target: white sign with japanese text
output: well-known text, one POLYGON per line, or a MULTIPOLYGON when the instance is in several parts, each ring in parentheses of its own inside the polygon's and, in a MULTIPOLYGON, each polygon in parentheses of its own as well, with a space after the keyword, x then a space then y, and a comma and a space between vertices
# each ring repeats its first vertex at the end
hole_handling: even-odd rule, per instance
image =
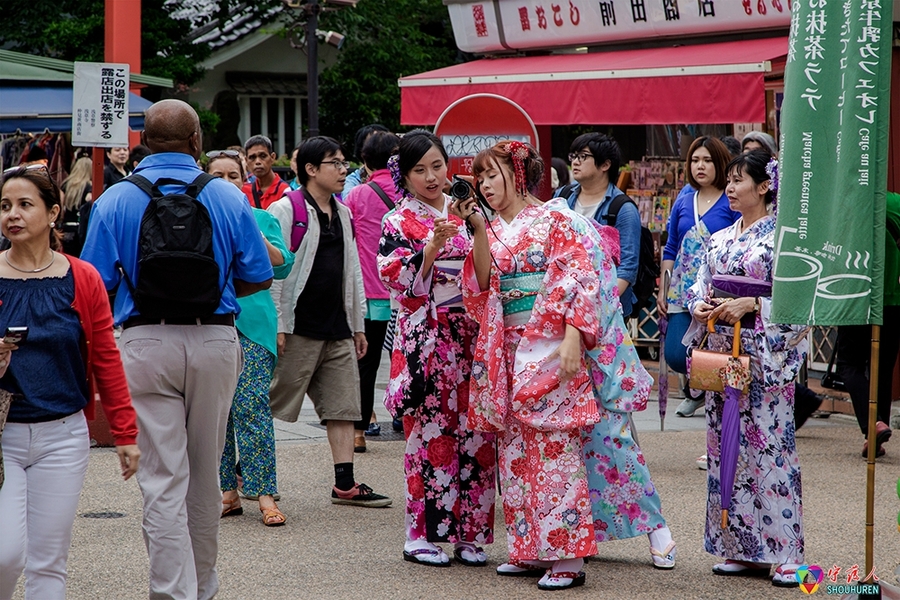
POLYGON ((74 73, 72 117, 72 145, 77 146, 124 147, 129 146, 129 89, 130 77, 129 64, 74 62, 74 73))
POLYGON ((502 0, 496 2, 464 0, 447 0, 457 46, 465 52, 496 52, 512 50, 582 46, 620 41, 744 31, 754 29, 786 29, 790 23, 790 8, 793 0, 502 0))

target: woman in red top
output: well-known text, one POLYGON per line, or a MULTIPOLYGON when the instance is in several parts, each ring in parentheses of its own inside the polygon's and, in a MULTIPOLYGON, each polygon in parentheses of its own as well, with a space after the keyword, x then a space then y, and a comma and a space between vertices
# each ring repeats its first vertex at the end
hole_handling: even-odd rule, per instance
POLYGON ((137 425, 122 365, 113 335, 113 321, 105 288, 97 271, 90 264, 61 253, 55 222, 60 214, 60 192, 44 166, 18 168, 5 173, 0 188, 0 230, 12 242, 9 250, 0 254, 0 332, 12 327, 27 328, 27 334, 13 345, 8 338, 0 343, 0 387, 14 396, 1 442, 7 479, 0 490, 0 531, 4 532, 0 552, 0 600, 11 598, 20 574, 25 571, 25 598, 65 598, 66 564, 76 510, 87 467, 90 445, 86 418, 93 418, 95 385, 117 447, 123 478, 127 480, 136 472, 140 453, 136 444, 137 425))

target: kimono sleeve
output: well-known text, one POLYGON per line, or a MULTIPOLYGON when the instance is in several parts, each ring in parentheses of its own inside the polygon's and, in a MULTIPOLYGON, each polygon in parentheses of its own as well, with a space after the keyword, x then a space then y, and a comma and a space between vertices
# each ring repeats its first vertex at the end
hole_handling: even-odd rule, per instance
POLYGON ((384 220, 377 261, 380 278, 387 288, 393 292, 393 297, 410 312, 415 312, 427 302, 428 297, 416 293, 422 291, 416 284, 420 273, 424 258, 423 251, 415 249, 412 243, 403 230, 402 221, 406 216, 401 212, 392 214, 384 220))

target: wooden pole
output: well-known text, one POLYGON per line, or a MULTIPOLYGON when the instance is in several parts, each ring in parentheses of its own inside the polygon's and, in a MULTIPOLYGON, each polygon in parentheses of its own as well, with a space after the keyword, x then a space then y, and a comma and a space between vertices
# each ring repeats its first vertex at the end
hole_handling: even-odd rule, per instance
MULTIPOLYGON (((868 430, 867 434, 868 444, 867 466, 865 555, 866 573, 872 573, 874 565, 874 506, 876 446, 876 431, 878 388, 880 347, 880 325, 872 325, 872 338, 870 364, 870 374, 868 424, 868 430)), ((864 583, 875 583, 868 580, 864 583)))

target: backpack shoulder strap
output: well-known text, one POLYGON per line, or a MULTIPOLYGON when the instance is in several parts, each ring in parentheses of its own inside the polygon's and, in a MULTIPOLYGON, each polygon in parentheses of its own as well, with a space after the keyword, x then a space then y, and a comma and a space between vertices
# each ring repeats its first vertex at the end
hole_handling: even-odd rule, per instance
POLYGON ((293 190, 286 193, 285 195, 290 201, 292 205, 293 216, 291 232, 290 247, 291 252, 297 252, 308 229, 308 209, 306 205, 306 201, 302 190, 293 190))
POLYGON ((136 174, 132 174, 123 179, 133 184, 146 194, 152 198, 154 195, 153 184, 143 176, 136 174))
POLYGON ((204 188, 212 181, 217 178, 207 173, 201 172, 188 187, 186 194, 196 199, 204 188))
POLYGON ((610 203, 609 207, 605 216, 607 224, 611 226, 615 227, 616 222, 619 212, 624 204, 629 203, 636 204, 630 197, 623 193, 613 198, 610 203))
POLYGON ((367 182, 367 184, 370 188, 374 190, 384 203, 387 206, 388 210, 393 210, 395 206, 394 202, 390 199, 384 190, 374 181, 367 182))

